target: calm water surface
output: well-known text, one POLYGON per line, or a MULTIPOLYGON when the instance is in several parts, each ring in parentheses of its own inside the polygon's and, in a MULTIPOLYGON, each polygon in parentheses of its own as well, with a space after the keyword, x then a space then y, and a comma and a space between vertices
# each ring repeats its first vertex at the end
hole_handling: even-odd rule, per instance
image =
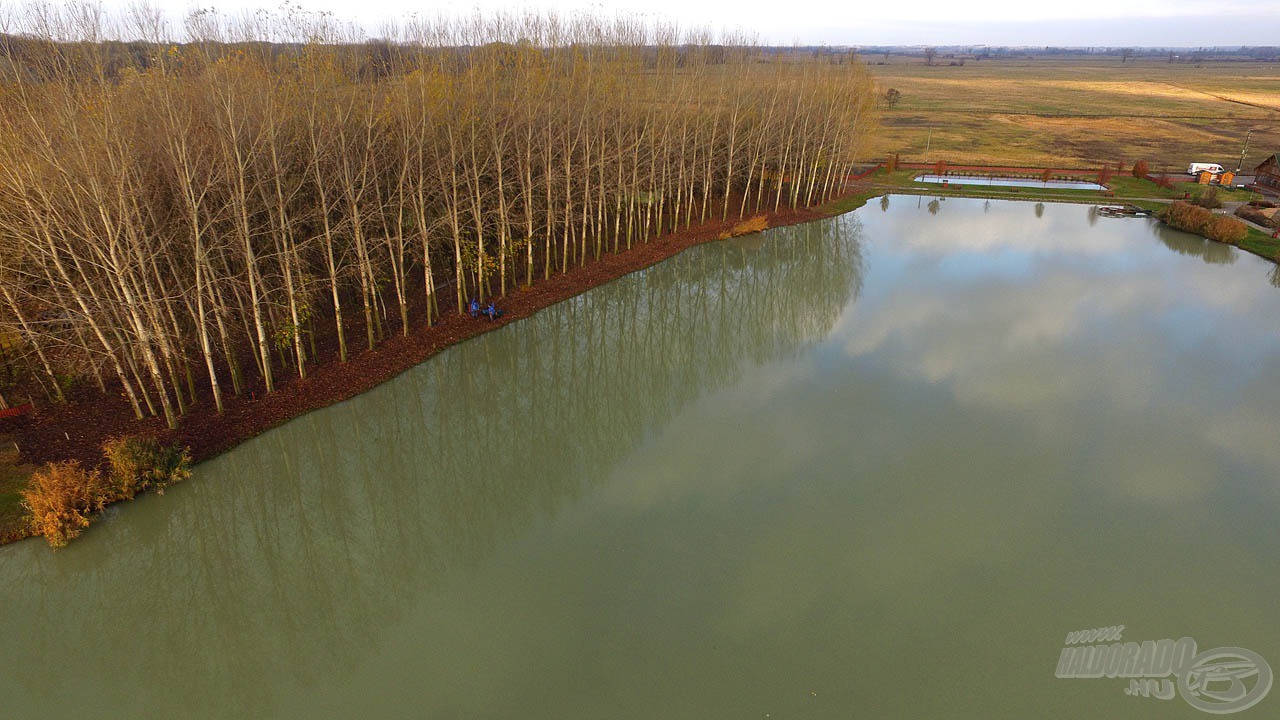
MULTIPOLYGON (((702 247, 457 347, 357 399, 298 419, 198 468, 191 482, 124 506, 62 552, 31 541, 0 549, 0 718, 389 718, 1207 718, 1184 701, 1125 696, 1126 680, 1054 677, 1067 632, 1123 623, 1125 640, 1195 637, 1201 649, 1241 645, 1280 665, 1280 278, 1262 260, 1139 220, 1099 218, 1090 207, 895 196, 843 217, 702 247)), ((1278 717, 1280 689, 1240 717, 1278 717)))

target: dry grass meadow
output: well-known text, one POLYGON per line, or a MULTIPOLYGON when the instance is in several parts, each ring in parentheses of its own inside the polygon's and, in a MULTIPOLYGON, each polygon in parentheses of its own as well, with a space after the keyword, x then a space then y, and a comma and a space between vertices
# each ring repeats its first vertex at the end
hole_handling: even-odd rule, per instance
POLYGON ((881 93, 892 87, 901 92, 901 101, 881 114, 881 129, 867 151, 870 157, 900 151, 903 161, 1012 164, 1034 166, 1093 167, 1107 160, 1131 166, 1136 159, 1149 159, 1154 169, 1182 170, 1192 161, 1216 162, 1235 168, 1248 130, 1254 130, 1244 168, 1250 169, 1280 148, 1280 64, 1240 61, 1193 64, 1168 63, 1165 59, 1143 58, 1122 63, 1118 57, 1034 57, 1014 59, 967 60, 963 66, 948 65, 949 58, 928 67, 920 57, 867 55, 881 93))

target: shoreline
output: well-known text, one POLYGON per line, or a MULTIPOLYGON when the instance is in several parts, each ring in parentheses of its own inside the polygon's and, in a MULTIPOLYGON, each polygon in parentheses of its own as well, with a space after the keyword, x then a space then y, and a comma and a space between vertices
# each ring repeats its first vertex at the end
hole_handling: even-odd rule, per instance
MULTIPOLYGON (((165 442, 189 447, 195 465, 210 459, 295 418, 350 399, 391 380, 459 342, 476 337, 629 274, 651 267, 695 246, 733 236, 734 229, 756 217, 765 217, 768 229, 830 218, 856 209, 884 191, 862 183, 848 185, 844 193, 821 205, 730 217, 727 221, 714 220, 670 233, 615 253, 607 252, 587 264, 516 289, 495 300, 505 313, 495 321, 448 312, 430 326, 412 328, 408 335, 394 334, 384 339, 373 349, 354 352, 344 364, 335 358, 311 366, 305 381, 292 376, 272 393, 260 396, 254 393, 227 398, 221 415, 206 401, 182 417, 178 430, 167 430, 162 417, 135 420, 123 400, 101 395, 88 401, 74 400, 61 407, 47 407, 5 431, 19 446, 21 463, 38 466, 50 461, 75 460, 90 468, 102 463, 101 445, 106 439, 123 434, 150 434, 165 442)), ((0 546, 32 536, 25 528, 0 527, 0 546)))
MULTIPOLYGON (((967 192, 959 188, 908 188, 869 181, 870 171, 846 186, 845 193, 821 205, 713 220, 662 236, 615 253, 605 252, 598 260, 512 290, 498 301, 505 314, 496 321, 449 313, 430 326, 412 328, 408 335, 394 334, 383 339, 374 349, 354 352, 345 364, 332 357, 311 366, 305 381, 292 376, 273 393, 260 396, 253 392, 227 398, 221 415, 206 402, 184 416, 178 430, 169 430, 159 416, 136 421, 123 401, 98 394, 88 401, 73 401, 62 407, 47 408, 3 432, 30 451, 22 450, 18 461, 33 467, 50 461, 75 460, 89 468, 102 464, 101 445, 106 439, 125 434, 147 434, 190 449, 194 464, 202 463, 297 417, 350 399, 393 379, 456 344, 491 331, 607 283, 662 262, 694 246, 752 232, 732 232, 755 218, 765 218, 768 230, 833 217, 861 208, 870 200, 885 194, 914 194, 1037 202, 1096 204, 1137 201, 1139 205, 1158 205, 1169 201, 1157 198, 1095 197, 1036 197, 1034 193, 967 192)), ((26 528, 0 523, 0 546, 33 536, 26 528)), ((1275 263, 1278 259, 1234 243, 1226 244, 1275 263)))

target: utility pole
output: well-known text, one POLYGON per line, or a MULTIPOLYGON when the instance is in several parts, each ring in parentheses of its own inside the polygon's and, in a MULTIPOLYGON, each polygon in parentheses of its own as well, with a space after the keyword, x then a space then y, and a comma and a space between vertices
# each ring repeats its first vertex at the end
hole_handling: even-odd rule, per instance
POLYGON ((1238 164, 1236 169, 1236 173, 1240 172, 1247 153, 1249 142, 1251 137, 1252 129, 1249 129, 1247 133, 1238 164))

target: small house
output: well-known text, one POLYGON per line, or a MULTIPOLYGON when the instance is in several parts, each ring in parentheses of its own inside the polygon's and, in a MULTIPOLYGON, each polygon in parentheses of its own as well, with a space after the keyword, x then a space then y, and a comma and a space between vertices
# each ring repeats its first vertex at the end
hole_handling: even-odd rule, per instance
POLYGON ((1255 170, 1255 185, 1261 189, 1280 194, 1280 153, 1275 153, 1262 162, 1255 170))

